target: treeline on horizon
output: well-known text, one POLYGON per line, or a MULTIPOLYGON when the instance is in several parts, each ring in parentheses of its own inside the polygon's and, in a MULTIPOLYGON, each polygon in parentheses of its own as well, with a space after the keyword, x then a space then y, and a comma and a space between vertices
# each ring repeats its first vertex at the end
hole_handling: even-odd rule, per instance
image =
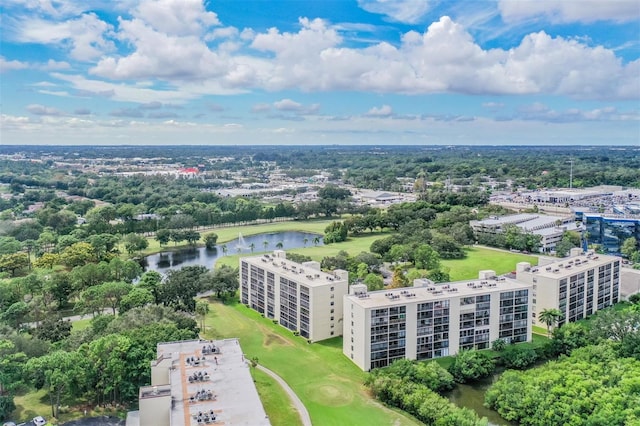
MULTIPOLYGON (((197 167, 204 173, 224 178, 223 171, 253 170, 262 172, 263 182, 276 167, 290 177, 309 177, 322 171, 327 173, 334 179, 341 179, 344 183, 367 189, 394 191, 402 190, 403 182, 398 178, 421 179, 432 182, 446 182, 453 185, 482 185, 490 178, 502 181, 512 180, 514 186, 532 189, 572 186, 576 188, 604 185, 640 187, 640 147, 623 146, 409 146, 326 145, 320 146, 0 146, 0 155, 24 154, 29 159, 53 156, 68 160, 97 159, 114 166, 119 165, 112 159, 119 158, 143 161, 144 165, 173 164, 183 167, 197 167), (570 183, 571 168, 574 179, 570 183), (214 157, 226 161, 213 161, 214 157)), ((9 183, 31 176, 41 166, 23 161, 18 170, 11 160, 0 160, 0 182, 9 183)), ((246 181, 255 180, 261 173, 255 174, 246 181)), ((50 159, 46 162, 53 168, 54 161, 50 159)), ((505 184, 497 189, 507 189, 505 184)))

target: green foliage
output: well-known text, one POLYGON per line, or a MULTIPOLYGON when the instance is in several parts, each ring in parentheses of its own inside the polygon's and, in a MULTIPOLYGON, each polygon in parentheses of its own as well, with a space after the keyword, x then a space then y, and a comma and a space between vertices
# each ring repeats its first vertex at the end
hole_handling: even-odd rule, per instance
POLYGON ((218 236, 216 233, 208 233, 204 238, 204 242, 207 249, 211 249, 215 248, 216 244, 217 244, 218 236))
POLYGON ((347 238, 347 227, 343 222, 339 221, 335 221, 326 227, 324 235, 324 243, 327 244, 338 242, 344 242, 347 238))
POLYGON ((543 309, 538 315, 538 320, 543 323, 547 326, 547 334, 550 335, 550 328, 558 323, 564 316, 562 312, 558 309, 552 308, 554 309, 543 309))
POLYGON ((453 376, 456 382, 462 383, 471 382, 491 375, 495 369, 495 365, 492 359, 486 352, 482 352, 474 349, 469 350, 462 350, 456 355, 453 362, 449 367, 449 371, 453 376))
POLYGON ((146 238, 138 234, 130 233, 123 238, 123 242, 128 253, 131 254, 139 252, 147 248, 149 243, 146 238))
POLYGON ((66 339, 70 335, 72 326, 70 321, 48 315, 34 330, 34 336, 42 340, 46 340, 52 342, 52 343, 66 339))
POLYGON ((165 279, 158 288, 159 299, 165 306, 169 306, 179 310, 191 312, 195 311, 195 302, 194 298, 202 288, 202 278, 208 272, 207 268, 200 266, 187 266, 177 270, 169 270, 165 279))
POLYGON ((524 369, 534 364, 538 359, 538 355, 534 349, 530 347, 516 344, 517 345, 511 345, 505 348, 501 355, 500 360, 505 367, 517 369, 524 369))
POLYGON ((471 409, 459 408, 424 385, 413 381, 405 377, 401 378, 393 374, 372 374, 367 380, 367 384, 376 398, 385 403, 399 408, 408 412, 427 425, 442 426, 486 426, 489 422, 484 418, 480 419, 471 409))
POLYGON ((640 419, 640 361, 632 358, 618 358, 611 343, 604 343, 597 346, 589 346, 574 350, 571 355, 524 372, 506 371, 495 384, 490 387, 485 396, 486 405, 498 411, 503 418, 527 426, 546 426, 550 424, 575 425, 625 425, 636 424, 640 419))
POLYGON ((5 271, 10 272, 13 277, 20 271, 28 267, 29 265, 29 259, 26 253, 20 252, 16 253, 0 255, 0 272, 5 271))
POLYGON ((492 350, 497 351, 495 352, 500 352, 504 350, 506 348, 507 344, 504 339, 497 339, 492 342, 492 350))

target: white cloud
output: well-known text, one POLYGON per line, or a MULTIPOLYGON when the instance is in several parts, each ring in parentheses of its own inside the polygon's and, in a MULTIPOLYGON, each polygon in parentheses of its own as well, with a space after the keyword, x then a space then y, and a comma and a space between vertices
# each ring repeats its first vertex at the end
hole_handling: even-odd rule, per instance
POLYGON ((507 22, 521 21, 526 19, 544 17, 549 19, 553 22, 588 22, 602 21, 631 22, 640 20, 640 7, 637 0, 519 0, 499 0, 498 7, 503 18, 507 22))
POLYGON ((155 30, 170 36, 194 36, 202 35, 206 28, 220 24, 217 15, 213 12, 206 11, 202 0, 143 0, 137 8, 131 13, 137 18, 144 21, 155 30))
POLYGON ((54 108, 48 107, 38 104, 29 104, 26 108, 30 113, 35 115, 42 116, 61 116, 65 114, 54 108))
POLYGON ((393 115, 393 111, 391 107, 388 105, 384 105, 379 108, 377 107, 373 107, 364 115, 371 117, 389 117, 393 115))
POLYGON ((10 71, 24 69, 28 68, 30 66, 26 63, 21 61, 15 60, 8 60, 1 56, 0 57, 0 73, 10 71))
POLYGON ((251 112, 256 113, 269 112, 271 109, 271 105, 266 103, 258 103, 260 104, 256 104, 251 107, 251 112))
POLYGON ((20 42, 58 45, 63 46, 69 43, 70 55, 74 60, 89 61, 98 57, 114 48, 113 43, 105 39, 105 33, 111 30, 111 26, 98 18, 94 13, 82 14, 79 18, 67 20, 60 22, 53 22, 39 18, 23 19, 13 23, 10 37, 20 42))
POLYGON ((429 1, 425 0, 358 0, 358 6, 369 12, 373 13, 386 15, 393 20, 406 23, 417 23, 426 14, 429 9, 429 1))

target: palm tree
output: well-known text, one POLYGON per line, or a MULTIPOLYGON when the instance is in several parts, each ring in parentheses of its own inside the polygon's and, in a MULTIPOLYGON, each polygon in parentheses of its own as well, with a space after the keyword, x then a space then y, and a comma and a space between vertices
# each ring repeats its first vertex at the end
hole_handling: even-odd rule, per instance
POLYGON ((249 247, 251 251, 251 253, 253 253, 255 248, 255 243, 251 243, 249 246, 249 247))
POLYGON ((320 242, 320 237, 316 236, 315 238, 314 236, 313 242, 316 247, 320 242))
POLYGON ((277 249, 282 249, 283 247, 283 241, 282 243, 281 241, 277 243, 276 246, 277 249))
POLYGON ((548 338, 550 335, 550 330, 551 326, 555 326, 564 315, 559 309, 543 309, 538 316, 538 318, 542 323, 546 324, 547 328, 548 338))
POLYGON ((269 244, 269 241, 265 240, 264 239, 263 244, 265 251, 266 251, 269 244))
POLYGON ((305 248, 306 246, 306 245, 308 242, 309 241, 308 238, 305 237, 303 240, 303 244, 305 248))
POLYGON ((228 249, 226 244, 223 244, 221 247, 222 251, 224 256, 226 256, 228 249))

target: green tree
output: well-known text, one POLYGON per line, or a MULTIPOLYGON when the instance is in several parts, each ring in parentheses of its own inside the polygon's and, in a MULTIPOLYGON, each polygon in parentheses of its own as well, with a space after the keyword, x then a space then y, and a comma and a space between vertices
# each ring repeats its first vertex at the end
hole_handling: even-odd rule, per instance
POLYGON ((66 396, 71 397, 80 395, 83 389, 87 384, 87 373, 90 369, 90 365, 87 359, 83 355, 78 352, 56 351, 38 358, 32 358, 26 363, 25 370, 27 374, 37 388, 45 388, 49 396, 52 413, 52 417, 59 418, 59 410, 62 398, 66 396))
POLYGON ((177 270, 168 270, 166 278, 159 287, 159 291, 160 301, 166 306, 173 307, 176 309, 191 312, 195 312, 195 302, 194 298, 198 292, 202 290, 202 278, 208 272, 207 268, 200 266, 187 266, 177 270))
POLYGON ((382 277, 381 276, 374 273, 368 273, 364 279, 364 282, 367 286, 368 291, 371 291, 380 290, 384 288, 384 281, 382 277))
POLYGON ((78 266, 84 265, 93 261, 94 257, 94 252, 93 247, 91 244, 84 242, 80 242, 72 245, 63 250, 61 254, 61 259, 63 264, 71 268, 78 266))
POLYGON ((205 235, 204 239, 205 245, 207 249, 212 249, 216 247, 218 236, 216 233, 210 233, 206 235, 205 235))
POLYGON ((139 287, 147 290, 153 295, 154 301, 156 304, 160 303, 158 289, 162 281, 162 275, 156 271, 147 271, 142 275, 138 284, 139 287))
POLYGON ((10 271, 11 276, 15 276, 17 272, 23 269, 28 267, 30 263, 28 257, 26 253, 14 253, 8 254, 0 255, 0 271, 10 271))
POLYGON ((202 276, 202 290, 210 290, 214 292, 217 298, 224 299, 235 294, 239 287, 238 272, 238 268, 233 268, 227 265, 222 265, 221 267, 217 268, 213 271, 208 272, 202 276))
POLYGON ((428 269, 426 270, 438 269, 440 265, 440 259, 439 255, 430 245, 426 244, 422 244, 415 250, 413 255, 415 264, 416 267, 420 269, 428 269))
POLYGON ((123 238, 123 242, 128 253, 131 254, 139 252, 147 248, 149 243, 147 239, 140 235, 134 233, 130 233, 123 238))
POLYGON ((200 328, 202 333, 206 332, 205 326, 205 322, 206 316, 209 312, 209 303, 205 300, 199 300, 196 302, 196 306, 195 311, 200 320, 200 328))
POLYGON ((563 313, 558 309, 543 309, 538 315, 538 320, 543 323, 547 326, 547 333, 550 337, 550 328, 558 323, 563 317, 563 313))
POLYGON ((456 382, 463 383, 474 381, 492 374, 495 368, 494 362, 487 353, 473 349, 471 350, 462 350, 456 355, 453 362, 448 369, 448 370, 453 376, 456 382))
POLYGON ((119 303, 118 308, 119 313, 121 314, 131 309, 138 307, 143 307, 147 305, 155 303, 155 298, 151 291, 148 290, 139 286, 131 288, 129 292, 122 297, 119 303))
POLYGON ((627 259, 632 259, 638 251, 638 244, 634 236, 629 238, 625 239, 620 249, 621 254, 623 254, 627 259))
POLYGON ((162 247, 168 244, 171 239, 171 231, 167 229, 159 229, 156 233, 155 238, 159 243, 162 247))

